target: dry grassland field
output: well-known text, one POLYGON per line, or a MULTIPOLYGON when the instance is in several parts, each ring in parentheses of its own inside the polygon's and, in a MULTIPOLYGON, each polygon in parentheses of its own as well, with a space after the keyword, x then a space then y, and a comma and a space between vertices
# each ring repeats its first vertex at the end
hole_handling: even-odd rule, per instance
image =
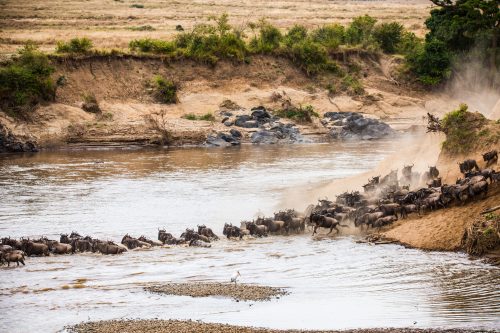
POLYGON ((227 0, 197 1, 181 0, 90 0, 86 1, 68 0, 26 0, 22 1, 2 0, 0 4, 0 54, 12 53, 29 39, 39 44, 42 50, 51 51, 58 40, 67 40, 77 36, 85 36, 91 39, 97 48, 127 48, 130 40, 144 37, 163 38, 176 34, 175 25, 182 25, 187 31, 198 23, 204 23, 210 15, 229 14, 231 24, 244 26, 248 23, 264 18, 283 29, 299 24, 312 27, 335 22, 346 24, 354 17, 364 14, 369 14, 382 22, 399 20, 408 29, 421 36, 425 33, 424 22, 428 15, 431 4, 428 0, 350 0, 343 1, 311 0, 270 1, 258 0, 231 1, 227 0), (147 28, 151 31, 139 31, 147 28))

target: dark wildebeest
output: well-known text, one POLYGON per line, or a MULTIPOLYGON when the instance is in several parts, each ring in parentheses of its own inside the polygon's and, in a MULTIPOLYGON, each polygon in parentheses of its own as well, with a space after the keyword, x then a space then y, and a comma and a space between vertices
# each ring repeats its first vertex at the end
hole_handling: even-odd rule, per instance
POLYGON ((480 181, 469 185, 469 193, 471 197, 479 196, 479 195, 483 194, 484 197, 486 197, 488 190, 488 183, 485 181, 480 181))
POLYGON ((369 212, 371 213, 366 213, 356 218, 354 222, 356 227, 363 227, 361 226, 366 224, 367 228, 371 225, 379 218, 383 217, 385 213, 381 212, 369 212))
POLYGON ((398 218, 397 217, 392 215, 393 216, 387 216, 379 218, 374 222, 373 222, 372 226, 375 228, 380 228, 386 225, 392 224, 394 222, 398 220, 398 218))
POLYGON ((493 164, 497 163, 498 159, 498 154, 496 150, 492 150, 492 151, 486 153, 482 155, 487 167, 493 164))
POLYGON ((335 229, 337 234, 341 232, 338 228, 339 225, 343 227, 349 227, 346 225, 341 225, 339 221, 334 218, 329 217, 322 215, 317 214, 313 214, 311 217, 311 222, 312 222, 314 226, 313 231, 313 236, 315 234, 318 228, 326 228, 331 230, 327 233, 327 235, 331 233, 332 233, 333 229, 335 229))
POLYGON ((399 204, 395 203, 389 203, 391 204, 387 204, 379 205, 379 210, 384 213, 384 217, 385 216, 395 215, 397 217, 398 217, 398 213, 401 214, 401 207, 399 204))
POLYGON ((69 254, 73 252, 72 246, 69 244, 62 243, 55 241, 51 241, 53 242, 48 242, 49 251, 50 251, 55 254, 69 254))
POLYGON ((39 243, 35 243, 32 241, 24 239, 21 243, 21 250, 25 252, 27 256, 38 255, 42 255, 49 256, 49 250, 47 245, 39 243))
POLYGON ((305 219, 298 217, 297 213, 293 210, 288 210, 286 211, 281 211, 277 213, 274 214, 274 221, 282 221, 286 224, 285 225, 284 227, 287 234, 291 231, 290 230, 297 232, 304 231, 305 229, 305 219))
POLYGON ((190 229, 188 228, 181 234, 180 238, 184 239, 186 242, 190 242, 193 239, 200 240, 205 242, 210 243, 210 239, 209 238, 194 231, 194 229, 190 229))
POLYGON ((127 249, 118 245, 113 243, 114 242, 106 241, 94 240, 93 249, 94 252, 99 252, 106 255, 111 254, 120 254, 127 251, 127 249))
POLYGON ((175 238, 171 233, 167 233, 164 229, 159 229, 158 236, 158 240, 159 240, 164 244, 171 245, 175 245, 180 243, 181 241, 175 238))
POLYGON ((211 246, 211 244, 201 241, 197 239, 191 239, 189 243, 189 246, 200 247, 210 248, 211 246))
POLYGON ((480 171, 480 169, 476 161, 472 159, 469 159, 464 161, 461 163, 457 163, 459 164, 460 172, 463 174, 475 170, 480 171))
POLYGON ((21 241, 8 237, 2 239, 2 244, 4 245, 8 245, 17 250, 21 250, 22 245, 21 241))
POLYGON ((146 247, 150 247, 150 244, 147 243, 139 240, 130 236, 131 235, 127 234, 122 238, 121 243, 121 244, 125 245, 128 249, 132 249, 146 247))
POLYGON ((428 187, 430 188, 434 188, 441 187, 442 185, 442 178, 440 177, 436 178, 435 178, 427 182, 428 187))
POLYGON ((258 225, 264 225, 268 228, 268 232, 273 233, 280 233, 284 231, 285 229, 285 222, 283 221, 278 220, 274 220, 270 218, 264 218, 260 217, 256 219, 255 223, 258 225))
POLYGON ((204 225, 198 225, 198 234, 202 235, 210 239, 217 240, 219 240, 219 237, 213 232, 211 228, 209 228, 204 225))
POLYGON ((71 244, 73 253, 77 252, 93 252, 94 250, 92 241, 76 238, 72 238, 71 244))
POLYGON ((142 235, 137 239, 140 241, 144 243, 146 243, 152 246, 161 246, 162 244, 163 243, 152 240, 148 238, 143 235, 142 235))
POLYGON ((401 218, 407 218, 409 213, 413 213, 415 212, 418 214, 420 214, 420 210, 417 204, 407 204, 405 205, 401 205, 401 218))
POLYGON ((250 232, 250 235, 261 237, 263 236, 267 236, 267 227, 264 225, 258 225, 254 222, 247 222, 246 225, 247 230, 250 232))
POLYGON ((16 262, 18 267, 21 262, 23 266, 25 265, 24 261, 25 259, 23 251, 17 250, 12 250, 14 251, 4 252, 0 252, 0 264, 3 264, 4 261, 8 262, 7 263, 8 267, 10 267, 10 262, 16 262))
POLYGON ((233 224, 229 224, 225 223, 223 230, 223 235, 225 235, 228 239, 232 237, 237 237, 241 239, 243 237, 243 233, 242 233, 240 228, 232 225, 233 224))

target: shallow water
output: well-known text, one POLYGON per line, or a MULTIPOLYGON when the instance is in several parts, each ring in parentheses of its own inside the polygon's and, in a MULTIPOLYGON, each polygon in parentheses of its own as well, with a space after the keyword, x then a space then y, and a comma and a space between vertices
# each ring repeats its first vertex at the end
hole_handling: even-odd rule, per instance
MULTIPOLYGON (((498 328, 500 324, 500 269, 455 253, 422 252, 393 245, 374 246, 356 243, 353 237, 328 238, 303 236, 271 237, 241 242, 222 240, 209 249, 178 247, 132 251, 120 256, 85 254, 28 259, 25 268, 0 268, 0 332, 26 332, 37 329, 50 332, 81 321, 117 318, 176 318, 278 328, 313 328, 324 329, 397 326, 498 328), (237 269, 242 273, 242 282, 287 287, 291 294, 270 302, 236 302, 228 299, 164 296, 143 292, 142 285, 155 282, 224 281, 237 269)), ((125 233, 155 238, 159 226, 177 235, 185 228, 204 223, 220 234, 223 224, 253 218, 258 213, 269 214, 278 209, 285 189, 311 187, 333 179, 347 177, 369 170, 394 150, 393 144, 386 142, 247 147, 228 149, 206 149, 200 148, 161 150, 82 151, 0 156, 0 236, 46 235, 50 238, 75 230, 83 234, 119 241, 125 233)))

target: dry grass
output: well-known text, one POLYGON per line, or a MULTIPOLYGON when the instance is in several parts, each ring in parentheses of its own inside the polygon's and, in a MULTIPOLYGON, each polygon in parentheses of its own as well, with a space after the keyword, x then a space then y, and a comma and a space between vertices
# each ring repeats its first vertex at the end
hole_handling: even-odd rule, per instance
POLYGON ((308 27, 313 27, 327 23, 335 22, 346 24, 354 17, 364 14, 368 14, 383 22, 397 20, 419 35, 423 35, 424 20, 428 15, 430 2, 426 0, 399 0, 365 1, 348 0, 340 1, 310 0, 283 0, 272 2, 261 0, 252 1, 248 0, 238 1, 221 0, 205 1, 178 0, 174 1, 150 0, 141 1, 145 8, 130 8, 134 1, 92 0, 85 1, 69 0, 16 1, 12 0, 3 0, 0 4, 0 55, 10 54, 26 41, 30 39, 39 44, 43 50, 53 50, 57 41, 86 36, 92 40, 97 48, 126 48, 131 39, 148 37, 155 38, 163 38, 176 34, 176 25, 181 25, 189 31, 195 24, 205 22, 208 15, 217 15, 226 11, 230 16, 230 23, 239 26, 263 17, 284 30, 296 24, 302 24, 308 27), (149 25, 155 30, 135 30, 131 28, 149 25))

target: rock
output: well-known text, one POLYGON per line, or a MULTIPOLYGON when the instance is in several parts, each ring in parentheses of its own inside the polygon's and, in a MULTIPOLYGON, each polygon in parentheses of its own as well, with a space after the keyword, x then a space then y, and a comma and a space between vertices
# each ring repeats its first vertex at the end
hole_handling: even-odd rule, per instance
POLYGON ((11 152, 38 152, 37 142, 30 140, 24 140, 13 135, 10 130, 9 130, 4 126, 0 123, 0 153, 11 152))
POLYGON ((388 125, 376 119, 366 118, 361 114, 354 112, 326 112, 322 124, 331 129, 330 134, 332 138, 339 139, 358 139, 367 140, 378 139, 395 133, 393 129, 388 125))
POLYGON ((270 118, 271 118, 271 116, 263 106, 257 106, 259 107, 252 108, 251 111, 252 111, 251 115, 254 120, 260 121, 264 121, 270 118))
POLYGON ((234 133, 229 133, 220 132, 216 134, 218 135, 209 135, 207 138, 205 143, 208 145, 216 146, 221 147, 225 147, 233 145, 240 145, 241 132, 234 130, 240 134, 240 135, 239 137, 232 134, 234 133))
POLYGON ((245 122, 252 120, 252 117, 248 115, 237 115, 236 118, 235 123, 234 121, 235 126, 244 127, 245 122))
POLYGON ((257 128, 259 127, 259 123, 255 120, 248 120, 243 123, 241 127, 246 128, 257 128))
POLYGON ((234 125, 234 122, 230 120, 226 120, 224 123, 225 126, 229 127, 234 125))
POLYGON ((241 138, 242 136, 241 132, 235 129, 231 129, 230 132, 231 135, 235 138, 241 138))
POLYGON ((251 135, 251 142, 255 144, 275 144, 279 142, 279 140, 278 136, 275 131, 262 130, 257 132, 256 132, 251 135))

